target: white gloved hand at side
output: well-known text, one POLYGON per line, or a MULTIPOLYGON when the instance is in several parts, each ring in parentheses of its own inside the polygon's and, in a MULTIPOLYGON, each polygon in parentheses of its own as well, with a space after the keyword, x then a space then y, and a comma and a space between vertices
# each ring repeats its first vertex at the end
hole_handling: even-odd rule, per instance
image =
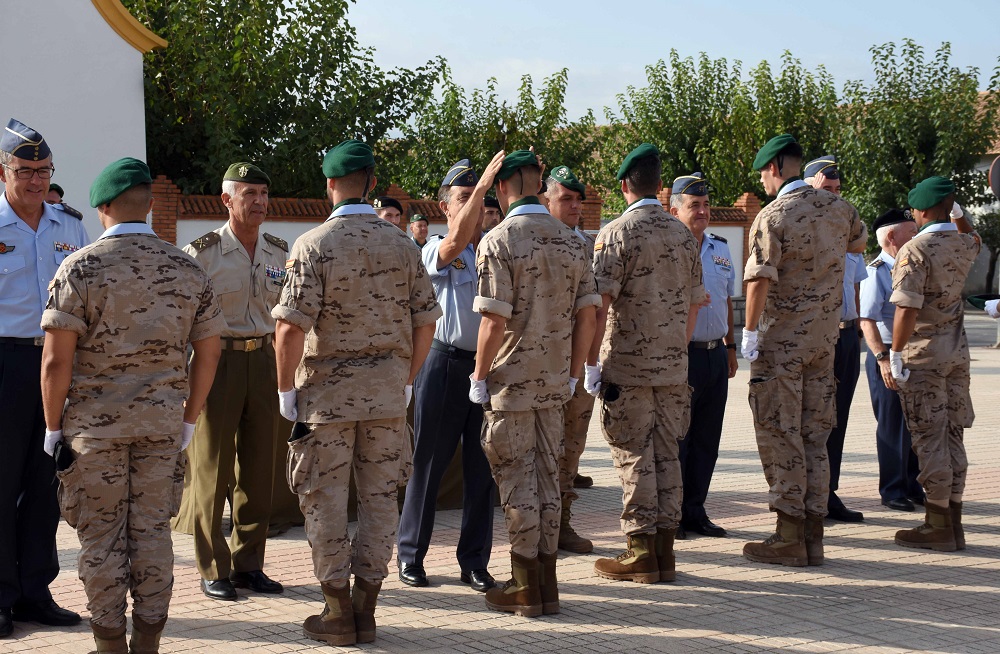
POLYGON ((183 422, 182 425, 181 451, 185 450, 189 445, 192 439, 195 429, 195 424, 183 422))
POLYGON ((889 359, 890 357, 890 370, 893 378, 898 381, 905 381, 909 378, 910 371, 903 367, 902 353, 890 350, 889 359))
POLYGON ((572 397, 575 393, 576 388, 579 382, 579 378, 570 377, 569 382, 570 396, 572 397))
POLYGON ((54 451, 55 445, 63 440, 63 433, 61 429, 53 431, 46 429, 43 444, 43 450, 50 456, 54 456, 54 451))
POLYGON ((297 389, 293 388, 284 392, 278 391, 279 399, 279 410, 281 415, 286 419, 293 422, 297 420, 297 389))
POLYGON ((599 361, 598 364, 594 366, 585 365, 584 387, 587 393, 595 397, 600 393, 602 370, 599 361))
POLYGON ((990 317, 995 319, 1000 318, 1000 300, 990 300, 985 303, 984 309, 990 317))
POLYGON ((412 384, 408 384, 404 386, 405 402, 405 406, 408 408, 411 402, 413 393, 413 388, 412 384))
POLYGON ((758 331, 744 328, 743 333, 741 351, 743 356, 747 361, 752 362, 756 360, 759 356, 758 349, 758 331))
POLYGON ((473 375, 470 375, 470 385, 469 398, 473 403, 480 404, 487 404, 490 400, 490 396, 488 392, 485 379, 481 380, 474 379, 473 375))

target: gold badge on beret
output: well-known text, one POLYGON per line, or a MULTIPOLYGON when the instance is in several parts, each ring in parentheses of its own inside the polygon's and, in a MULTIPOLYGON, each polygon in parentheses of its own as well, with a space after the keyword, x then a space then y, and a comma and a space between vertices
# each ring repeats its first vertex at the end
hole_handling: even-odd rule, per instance
POLYGON ((249 170, 248 166, 244 165, 243 165, 239 167, 238 173, 241 178, 245 178, 249 170))

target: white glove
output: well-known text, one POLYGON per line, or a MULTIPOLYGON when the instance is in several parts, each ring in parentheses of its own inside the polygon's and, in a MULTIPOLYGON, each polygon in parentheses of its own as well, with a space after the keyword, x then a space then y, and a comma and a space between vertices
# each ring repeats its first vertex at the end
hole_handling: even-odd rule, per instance
POLYGON ((903 367, 902 353, 890 350, 889 359, 890 357, 890 369, 892 377, 897 381, 905 381, 909 378, 910 371, 903 367))
POLYGON ((43 450, 50 456, 54 456, 54 451, 55 445, 63 440, 63 433, 61 429, 53 431, 46 429, 43 444, 43 450))
POLYGON ((759 356, 758 349, 758 331, 744 328, 743 331, 742 345, 741 349, 743 356, 747 361, 752 362, 756 360, 759 356))
POLYGON ((490 400, 490 396, 487 390, 486 380, 476 380, 473 375, 469 375, 470 383, 469 399, 474 403, 479 404, 487 404, 490 400))
POLYGON ((411 402, 413 393, 413 388, 412 384, 408 384, 404 386, 405 402, 405 406, 408 408, 411 402))
POLYGON ((181 451, 185 450, 189 445, 192 439, 195 429, 195 424, 183 422, 182 427, 181 451))
POLYGON ((278 391, 279 399, 279 410, 281 415, 289 421, 296 421, 298 416, 297 413, 297 389, 293 388, 284 392, 278 391))
POLYGON ((990 300, 985 303, 984 309, 989 316, 995 319, 1000 318, 1000 300, 990 300))
POLYGON ((956 202, 954 202, 950 214, 950 218, 953 220, 960 218, 964 215, 964 213, 960 205, 956 202))
POLYGON ((569 380, 570 396, 575 395, 575 391, 579 381, 579 378, 570 377, 569 380))
POLYGON ((600 361, 598 364, 594 366, 585 365, 584 387, 587 393, 596 397, 600 392, 602 372, 600 361))

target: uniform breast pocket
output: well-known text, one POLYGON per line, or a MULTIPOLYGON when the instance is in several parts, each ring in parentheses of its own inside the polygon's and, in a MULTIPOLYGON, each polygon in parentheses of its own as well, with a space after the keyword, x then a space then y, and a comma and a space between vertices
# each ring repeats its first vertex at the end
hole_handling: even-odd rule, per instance
POLYGON ((220 305, 226 319, 229 320, 235 320, 240 318, 246 310, 246 303, 243 299, 244 295, 243 290, 244 285, 242 281, 238 279, 222 279, 216 286, 216 290, 220 305))
POLYGON ((24 257, 20 255, 8 254, 0 255, 0 298, 18 298, 28 295, 28 274, 24 257))

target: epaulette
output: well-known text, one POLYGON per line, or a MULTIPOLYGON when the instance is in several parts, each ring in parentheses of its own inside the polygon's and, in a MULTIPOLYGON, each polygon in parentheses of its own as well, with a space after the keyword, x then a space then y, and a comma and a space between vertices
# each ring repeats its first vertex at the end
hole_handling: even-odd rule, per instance
POLYGON ((283 250, 288 253, 289 249, 288 242, 280 238, 264 232, 264 238, 269 242, 283 250))
POLYGON ((443 239, 445 235, 441 234, 433 234, 429 236, 428 236, 427 240, 428 242, 433 239, 443 239))
POLYGON ((61 211, 66 214, 78 220, 83 220, 83 214, 79 211, 66 204, 62 203, 59 203, 52 205, 54 209, 61 211))
POLYGON ((869 267, 876 268, 876 269, 881 266, 885 264, 884 260, 880 258, 878 258, 867 264, 869 267))
POLYGON ((727 239, 723 237, 710 233, 709 232, 709 237, 713 239, 717 240, 723 243, 728 243, 727 239))
POLYGON ((214 231, 206 234, 191 242, 190 245, 198 251, 202 251, 211 246, 221 242, 221 235, 214 231))

